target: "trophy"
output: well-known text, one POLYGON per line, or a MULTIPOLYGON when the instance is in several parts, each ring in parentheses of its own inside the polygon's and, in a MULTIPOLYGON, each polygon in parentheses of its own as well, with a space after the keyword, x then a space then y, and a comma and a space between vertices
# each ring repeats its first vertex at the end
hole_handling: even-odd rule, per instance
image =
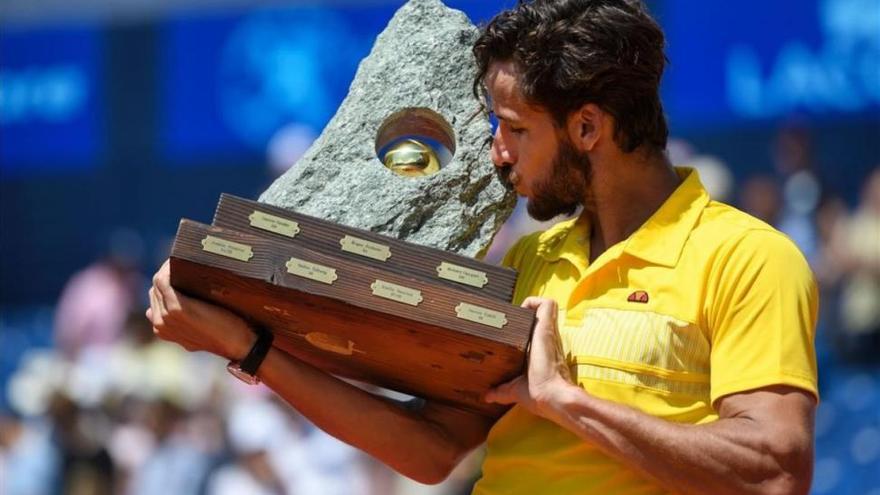
POLYGON ((181 220, 171 257, 171 283, 181 292, 222 305, 275 333, 274 346, 325 371, 493 417, 500 415, 505 408, 480 400, 486 390, 521 374, 534 321, 534 312, 511 305, 516 276, 512 270, 483 263, 473 258, 484 252, 515 204, 515 196, 500 183, 488 159, 489 123, 482 115, 483 107, 471 89, 475 70, 470 49, 478 31, 462 13, 446 8, 439 0, 411 0, 398 11, 361 65, 346 99, 311 149, 256 201, 223 194, 211 225, 181 220))

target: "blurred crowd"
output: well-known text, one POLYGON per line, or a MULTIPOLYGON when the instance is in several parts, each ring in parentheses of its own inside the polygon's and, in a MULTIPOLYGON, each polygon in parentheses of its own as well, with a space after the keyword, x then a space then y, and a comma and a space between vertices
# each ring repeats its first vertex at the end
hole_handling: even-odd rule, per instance
MULTIPOLYGON (((463 478, 457 475, 442 487, 423 487, 410 483, 369 457, 321 432, 263 387, 248 387, 225 373, 225 362, 205 353, 187 353, 182 348, 154 339, 150 325, 138 309, 128 314, 115 333, 90 332, 84 327, 70 327, 67 323, 92 320, 84 314, 64 314, 66 297, 79 298, 75 277, 57 310, 55 348, 32 351, 26 354, 7 387, 12 409, 0 414, 0 493, 7 495, 67 494, 80 495, 120 494, 143 495, 237 495, 324 494, 465 493, 473 468, 463 478)), ((81 305, 76 312, 95 310, 94 320, 110 319, 113 312, 96 307, 85 311, 81 305)), ((101 328, 103 322, 91 321, 88 328, 101 328)), ((109 267, 96 265, 88 270, 105 270, 109 267)), ((117 273, 115 284, 126 278, 117 273)))
MULTIPOLYGON (((198 495, 326 494, 369 495, 467 493, 478 472, 480 452, 475 453, 442 486, 428 487, 403 479, 370 457, 327 436, 262 387, 247 387, 226 374, 220 359, 155 340, 143 312, 147 281, 128 249, 112 253, 71 278, 53 311, 45 345, 16 345, 15 332, 31 332, 35 329, 0 318, 3 351, 15 364, 6 381, 6 398, 0 411, 0 493, 7 495, 73 494, 198 495)), ((821 373, 836 361, 875 366, 880 350, 880 165, 865 178, 858 194, 828 190, 815 161, 807 129, 792 127, 779 133, 773 152, 775 169, 739 180, 720 159, 701 155, 684 141, 672 141, 669 154, 674 163, 695 166, 714 199, 729 202, 779 228, 797 243, 812 265, 821 287, 821 320, 817 338, 821 373)), ((542 226, 528 220, 519 207, 487 257, 494 262, 518 235, 542 226)), ((880 464, 880 452, 865 461, 880 464)))

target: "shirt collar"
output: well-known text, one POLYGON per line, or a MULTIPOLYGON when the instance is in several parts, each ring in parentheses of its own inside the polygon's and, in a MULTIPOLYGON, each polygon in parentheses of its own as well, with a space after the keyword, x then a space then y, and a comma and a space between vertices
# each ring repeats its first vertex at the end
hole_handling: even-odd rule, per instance
POLYGON ((683 181, 673 193, 649 219, 633 234, 625 242, 624 251, 628 254, 653 263, 666 266, 675 266, 679 259, 685 243, 699 218, 710 199, 700 180, 696 170, 688 168, 675 168, 676 172, 683 181))
MULTIPOLYGON (((698 173, 694 169, 676 167, 676 172, 683 181, 674 192, 648 220, 624 242, 624 252, 628 254, 653 263, 666 266, 673 266, 677 263, 685 243, 704 208, 709 203, 709 196, 700 181, 698 173)), ((537 254, 546 260, 552 262, 561 259, 567 259, 583 270, 588 264, 587 256, 589 249, 588 235, 590 227, 587 215, 581 213, 579 217, 560 222, 539 235, 538 240, 537 254)))
POLYGON ((571 262, 580 270, 584 270, 588 264, 589 240, 589 220, 587 215, 581 214, 580 216, 558 223, 539 235, 538 240, 537 254, 547 261, 554 262, 560 259, 565 259, 571 262))

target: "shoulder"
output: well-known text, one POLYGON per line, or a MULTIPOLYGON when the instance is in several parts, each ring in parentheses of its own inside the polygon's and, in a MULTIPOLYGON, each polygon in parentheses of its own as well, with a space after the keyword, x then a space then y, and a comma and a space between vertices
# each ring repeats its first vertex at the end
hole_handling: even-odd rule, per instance
POLYGON ((808 268, 806 260, 797 245, 787 236, 770 225, 754 217, 731 206, 712 200, 706 207, 692 235, 692 241, 702 246, 703 250, 714 254, 714 262, 726 264, 734 259, 753 262, 786 261, 808 268))
POLYGON ((716 308, 728 305, 741 305, 748 301, 765 306, 774 301, 807 302, 806 306, 812 306, 817 298, 815 277, 805 257, 795 243, 784 234, 766 223, 727 205, 713 202, 706 208, 705 214, 694 231, 693 244, 696 250, 703 245, 705 260, 703 267, 709 302, 714 302, 716 308))

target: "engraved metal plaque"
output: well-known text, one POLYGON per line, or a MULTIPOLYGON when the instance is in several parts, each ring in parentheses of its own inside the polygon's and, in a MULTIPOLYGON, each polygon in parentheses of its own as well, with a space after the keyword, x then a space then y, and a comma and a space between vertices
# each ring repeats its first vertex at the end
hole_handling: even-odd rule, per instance
POLYGON ((252 227, 283 235, 291 238, 295 237, 300 231, 298 223, 294 221, 259 211, 255 210, 248 218, 252 227))
POLYGON ((249 261, 253 256, 253 251, 251 246, 223 239, 209 235, 207 235, 201 242, 204 251, 234 259, 245 262, 249 261))
POLYGON ((355 254, 383 262, 391 257, 391 251, 389 246, 347 235, 339 241, 343 251, 355 254))
POLYGON ((472 269, 446 262, 442 262, 437 268, 438 276, 443 279, 452 281, 479 288, 484 287, 488 282, 488 275, 484 272, 472 269))
POLYGON ((331 285, 338 278, 335 269, 330 267, 295 258, 290 258, 286 265, 288 273, 301 277, 331 285))
POLYGON ((373 295, 414 306, 416 306, 423 301, 421 291, 381 280, 376 280, 371 286, 373 295))
POLYGON ((455 309, 457 317, 466 320, 497 328, 501 328, 507 324, 506 314, 500 312, 462 302, 455 309))

